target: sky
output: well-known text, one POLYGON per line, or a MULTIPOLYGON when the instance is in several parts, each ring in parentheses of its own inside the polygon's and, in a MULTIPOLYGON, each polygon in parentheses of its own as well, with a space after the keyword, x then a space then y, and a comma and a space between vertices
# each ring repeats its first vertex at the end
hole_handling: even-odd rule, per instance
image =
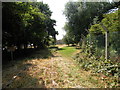
POLYGON ((53 12, 51 18, 56 20, 56 26, 54 27, 57 32, 58 30, 59 35, 56 36, 57 40, 64 38, 63 37, 64 34, 65 36, 65 31, 63 29, 64 25, 66 21, 66 19, 64 15, 63 14, 64 9, 66 2, 70 1, 68 0, 36 0, 39 1, 43 1, 43 3, 48 4, 51 11, 53 12))
MULTIPOLYGON (((70 0, 36 0, 39 1, 43 1, 43 3, 48 4, 51 11, 53 12, 51 18, 56 20, 56 26, 54 27, 57 32, 58 30, 59 35, 56 36, 57 41, 58 40, 63 38, 63 36, 67 33, 63 30, 64 24, 65 26, 66 19, 64 15, 63 16, 64 7, 65 9, 65 5, 68 1, 72 1, 70 0)), ((79 1, 77 0, 71 0, 74 1, 79 1)), ((98 0, 93 0, 96 1, 98 0)))

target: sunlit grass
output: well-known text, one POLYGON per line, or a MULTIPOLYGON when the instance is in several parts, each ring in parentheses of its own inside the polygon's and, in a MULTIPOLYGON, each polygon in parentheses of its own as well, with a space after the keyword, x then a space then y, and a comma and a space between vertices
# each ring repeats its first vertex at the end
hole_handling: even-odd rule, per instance
POLYGON ((78 50, 73 47, 63 47, 62 49, 61 47, 59 51, 63 56, 68 57, 72 57, 72 56, 74 53, 75 52, 78 50))

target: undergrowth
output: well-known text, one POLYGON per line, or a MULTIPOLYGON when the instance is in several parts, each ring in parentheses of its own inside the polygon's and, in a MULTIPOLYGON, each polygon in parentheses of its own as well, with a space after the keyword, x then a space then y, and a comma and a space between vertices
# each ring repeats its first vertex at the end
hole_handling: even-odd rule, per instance
POLYGON ((106 82, 107 86, 105 87, 112 88, 120 87, 119 83, 120 83, 118 79, 120 75, 120 70, 119 72, 120 67, 118 66, 120 66, 119 61, 115 60, 110 60, 112 59, 105 60, 104 56, 100 56, 99 58, 94 55, 84 52, 86 51, 85 50, 81 51, 80 53, 78 53, 73 57, 78 63, 81 68, 87 71, 90 70, 92 70, 92 73, 98 73, 100 74, 100 78, 105 82, 106 82))

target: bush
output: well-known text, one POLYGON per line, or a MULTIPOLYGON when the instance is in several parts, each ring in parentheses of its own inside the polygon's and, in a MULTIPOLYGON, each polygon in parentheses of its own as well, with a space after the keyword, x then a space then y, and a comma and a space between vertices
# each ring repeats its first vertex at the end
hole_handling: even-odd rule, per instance
POLYGON ((89 57, 87 56, 90 54, 82 52, 81 53, 77 53, 73 58, 75 58, 73 59, 77 61, 80 67, 87 71, 90 70, 92 70, 92 73, 101 73, 108 77, 110 77, 115 78, 110 82, 107 81, 108 85, 111 87, 117 87, 118 83, 117 82, 118 76, 120 76, 120 70, 119 72, 120 67, 117 66, 120 66, 120 65, 117 64, 117 63, 110 59, 106 61, 104 57, 104 56, 99 57, 101 58, 97 58, 95 57, 97 56, 93 55, 89 57))

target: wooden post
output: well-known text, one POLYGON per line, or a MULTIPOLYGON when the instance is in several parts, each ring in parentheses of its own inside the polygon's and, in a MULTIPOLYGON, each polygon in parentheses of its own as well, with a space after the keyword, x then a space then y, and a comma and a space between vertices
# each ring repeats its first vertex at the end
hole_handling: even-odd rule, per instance
POLYGON ((90 34, 89 39, 89 46, 90 44, 89 49, 89 53, 91 53, 91 33, 88 34, 90 34))
POLYGON ((108 57, 108 44, 109 46, 108 39, 108 30, 101 22, 100 24, 105 31, 105 58, 107 61, 108 57))
POLYGON ((108 34, 106 30, 105 35, 106 39, 105 40, 105 55, 106 57, 105 58, 107 61, 108 57, 108 34))

